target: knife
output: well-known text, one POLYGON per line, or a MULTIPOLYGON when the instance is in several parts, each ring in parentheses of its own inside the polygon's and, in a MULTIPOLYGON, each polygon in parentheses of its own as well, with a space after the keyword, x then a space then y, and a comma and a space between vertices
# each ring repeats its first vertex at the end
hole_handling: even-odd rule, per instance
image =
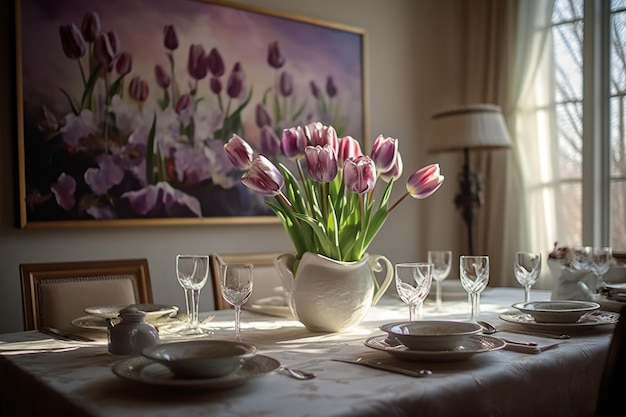
POLYGON ((55 328, 47 327, 43 327, 38 329, 39 331, 52 337, 57 339, 69 341, 93 342, 95 340, 80 335, 68 333, 55 328))
POLYGON ((356 364, 376 369, 388 371, 401 374, 408 376, 415 377, 424 377, 432 374, 432 371, 427 369, 414 370, 410 370, 378 362, 368 361, 355 360, 339 359, 331 359, 334 361, 342 362, 352 364, 356 364))

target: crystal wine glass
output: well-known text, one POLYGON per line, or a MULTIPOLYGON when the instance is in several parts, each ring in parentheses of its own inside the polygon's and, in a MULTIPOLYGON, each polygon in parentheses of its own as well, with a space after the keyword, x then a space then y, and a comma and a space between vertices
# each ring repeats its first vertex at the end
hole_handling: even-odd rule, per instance
POLYGON ((185 333, 190 334, 202 334, 206 332, 199 326, 199 298, 200 290, 205 286, 209 273, 209 255, 177 255, 176 260, 176 269, 178 281, 185 291, 187 311, 189 319, 189 327, 185 333))
POLYGON ((400 263, 395 265, 396 288, 401 300, 409 306, 409 320, 414 321, 421 318, 421 307, 430 290, 432 281, 432 265, 429 263, 400 263))
POLYGON ((442 300, 442 281, 446 279, 451 271, 452 255, 452 251, 428 251, 428 262, 433 265, 433 270, 432 275, 436 285, 436 309, 437 311, 441 310, 442 300))
POLYGON ((596 278, 596 292, 600 291, 603 284, 603 277, 608 271, 613 258, 612 255, 612 247, 593 247, 591 254, 591 260, 590 267, 596 278))
POLYGON ((469 256, 465 255, 460 257, 460 273, 461 283, 463 287, 468 293, 470 297, 470 321, 475 321, 478 314, 479 295, 487 286, 489 279, 489 256, 469 256))
POLYGON ((237 340, 240 340, 241 306, 248 300, 252 293, 253 285, 253 264, 238 265, 232 264, 225 264, 222 268, 222 272, 220 282, 222 295, 227 302, 235 307, 235 335, 237 340))
POLYGON ((519 284, 523 286, 525 295, 525 301, 527 304, 530 300, 531 287, 535 284, 541 271, 542 264, 541 253, 537 252, 531 252, 519 251, 515 253, 514 264, 514 275, 519 284))

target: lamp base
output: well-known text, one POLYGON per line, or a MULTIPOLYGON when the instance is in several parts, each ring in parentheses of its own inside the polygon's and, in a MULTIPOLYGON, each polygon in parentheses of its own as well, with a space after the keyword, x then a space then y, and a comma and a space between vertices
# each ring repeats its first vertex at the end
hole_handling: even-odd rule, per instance
POLYGON ((474 247, 473 228, 479 207, 483 204, 483 193, 482 195, 483 182, 478 173, 470 172, 469 155, 469 148, 464 148, 464 164, 461 172, 458 177, 459 185, 460 189, 454 200, 455 205, 461 212, 462 217, 466 225, 468 237, 468 255, 474 255, 474 247))

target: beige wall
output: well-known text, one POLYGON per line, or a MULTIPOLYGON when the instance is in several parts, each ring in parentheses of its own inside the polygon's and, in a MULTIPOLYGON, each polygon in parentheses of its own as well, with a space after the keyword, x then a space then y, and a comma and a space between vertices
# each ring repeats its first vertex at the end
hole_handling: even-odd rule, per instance
MULTIPOLYGON (((405 167, 404 179, 393 189, 396 196, 404 192, 403 182, 410 172, 428 163, 440 162, 447 179, 442 188, 431 198, 421 201, 407 200, 395 211, 373 243, 370 251, 387 255, 393 262, 424 259, 428 248, 450 248, 458 254, 465 236, 460 217, 451 204, 457 189, 456 176, 461 163, 458 155, 433 156, 427 153, 429 115, 438 109, 459 103, 463 70, 460 66, 458 34, 461 0, 327 0, 305 1, 281 0, 240 0, 238 3, 359 27, 366 30, 369 83, 369 128, 371 140, 379 133, 399 138, 405 167)), ((12 45, 9 40, 11 21, 4 4, 0 25, 2 32, 0 55, 8 58, 0 65, 1 108, 0 117, 0 283, 0 332, 20 331, 22 327, 22 309, 18 264, 28 262, 144 257, 149 259, 155 302, 184 306, 184 300, 174 274, 174 258, 177 253, 279 251, 292 249, 281 225, 93 228, 55 229, 20 229, 14 227, 16 168, 14 122, 15 118, 12 45)), ((201 308, 208 309, 212 306, 207 288, 201 300, 201 308)))

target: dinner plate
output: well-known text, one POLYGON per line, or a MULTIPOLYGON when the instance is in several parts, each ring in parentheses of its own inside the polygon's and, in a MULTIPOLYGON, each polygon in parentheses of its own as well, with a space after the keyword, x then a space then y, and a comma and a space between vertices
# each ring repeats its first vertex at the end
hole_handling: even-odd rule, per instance
POLYGON ((71 321, 71 324, 77 327, 88 329, 100 330, 107 331, 108 328, 107 323, 105 318, 96 316, 90 316, 84 316, 76 318, 71 321))
MULTIPOLYGON (((138 309, 146 313, 146 321, 153 321, 165 316, 172 317, 176 315, 179 309, 177 306, 157 304, 135 304, 138 309)), ((120 310, 128 306, 129 305, 102 305, 98 306, 92 306, 84 309, 85 312, 90 315, 105 318, 117 318, 120 310)))
POLYGON ((450 350, 426 351, 412 350, 403 345, 395 346, 388 345, 385 340, 389 335, 381 335, 368 338, 365 342, 365 346, 378 350, 384 351, 399 359, 419 361, 455 361, 468 359, 476 354, 499 350, 506 346, 506 342, 497 338, 484 335, 473 335, 461 344, 455 348, 450 350))
POLYGON ((213 378, 194 378, 190 379, 176 378, 168 367, 145 357, 141 356, 131 357, 115 364, 112 368, 114 374, 126 380, 143 384, 178 389, 191 389, 216 390, 236 387, 244 384, 253 378, 261 376, 277 370, 281 365, 278 361, 270 357, 262 355, 258 355, 245 361, 241 368, 225 376, 213 378))
POLYGON ((557 330, 571 330, 581 328, 586 328, 617 323, 620 313, 597 310, 592 312, 584 314, 576 323, 538 323, 531 315, 518 311, 501 313, 499 317, 503 320, 508 322, 520 324, 530 328, 557 330))
POLYGON ((272 297, 261 298, 250 304, 244 304, 243 308, 247 310, 263 314, 280 317, 289 318, 293 317, 290 308, 285 303, 285 296, 270 296, 272 297))

